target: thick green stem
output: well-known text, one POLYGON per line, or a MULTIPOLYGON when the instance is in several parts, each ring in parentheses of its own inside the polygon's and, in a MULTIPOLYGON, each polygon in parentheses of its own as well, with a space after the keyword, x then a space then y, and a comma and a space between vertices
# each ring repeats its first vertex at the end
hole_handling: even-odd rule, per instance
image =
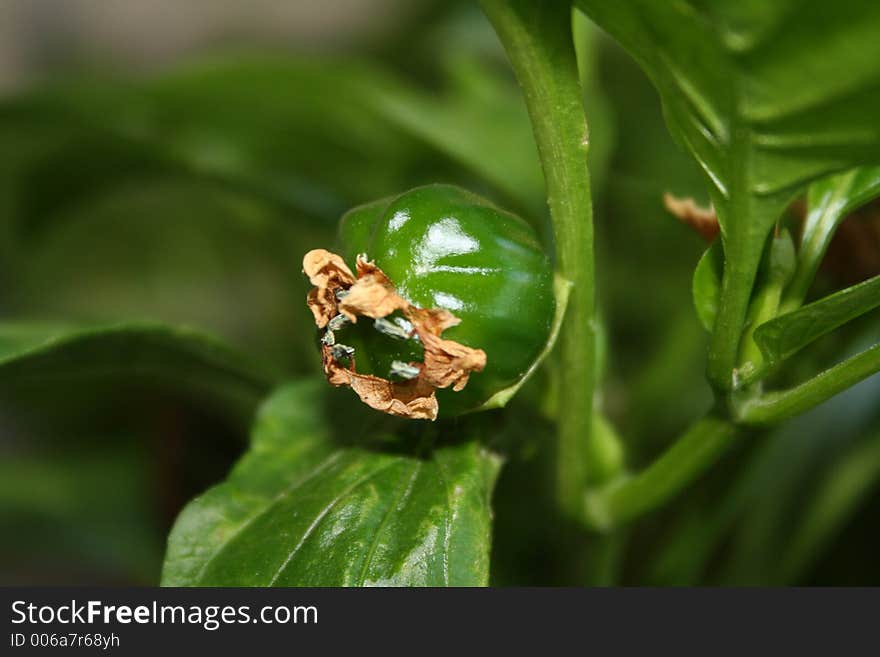
MULTIPOLYGON (((741 342, 754 285, 767 239, 787 200, 780 197, 757 199, 751 193, 745 171, 738 171, 730 185, 729 196, 725 197, 716 192, 712 196, 719 218, 727 228, 724 238, 724 273, 715 326, 711 337, 708 361, 708 373, 710 382, 719 396, 738 388, 740 384, 739 359, 741 342)), ((744 139, 737 136, 734 145, 733 161, 746 156, 736 154, 736 150, 746 148, 737 144, 744 139)))
POLYGON ((751 425, 762 425, 775 423, 798 415, 808 410, 880 371, 880 343, 834 366, 802 384, 785 391, 767 393, 754 399, 749 399, 739 404, 736 410, 737 420, 741 423, 751 425))
POLYGON ((726 419, 713 415, 708 415, 695 423, 661 456, 642 472, 636 475, 591 491, 586 495, 586 515, 591 525, 597 529, 605 531, 615 528, 659 506, 673 496, 714 463, 731 443, 738 433, 737 427, 726 419))
POLYGON ((592 215, 591 196, 587 166, 588 135, 571 26, 571 2, 555 0, 481 0, 483 8, 501 39, 524 93, 542 163, 555 238, 558 272, 573 283, 567 315, 561 336, 557 370, 561 379, 558 455, 558 495, 563 509, 572 514, 581 515, 583 490, 590 481, 592 463, 590 434, 594 384, 595 305, 592 215))

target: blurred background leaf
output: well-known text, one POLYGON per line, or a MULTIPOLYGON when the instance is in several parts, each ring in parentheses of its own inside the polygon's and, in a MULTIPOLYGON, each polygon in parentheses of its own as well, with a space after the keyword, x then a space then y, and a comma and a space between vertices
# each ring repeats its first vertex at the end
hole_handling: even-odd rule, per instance
POLYGON ((0 323, 0 399, 27 390, 36 395, 46 386, 66 383, 71 386, 104 384, 123 380, 129 382, 142 380, 212 398, 217 405, 248 419, 256 406, 280 375, 269 367, 250 362, 218 340, 195 331, 158 325, 128 323, 119 325, 80 328, 29 323, 0 323))
MULTIPOLYGON (((0 353, 11 354, 50 337, 95 326, 159 323, 217 336, 235 356, 216 390, 189 385, 187 376, 206 382, 215 363, 189 351, 188 342, 148 348, 188 375, 161 379, 125 375, 102 380, 49 376, 0 385, 0 535, 18 537, 0 542, 2 583, 156 583, 167 529, 186 501, 224 478, 246 447, 251 414, 273 381, 318 372, 312 321, 302 300, 308 290, 299 270, 303 251, 332 243, 337 218, 351 206, 428 182, 459 183, 525 215, 549 237, 541 176, 523 103, 498 41, 473 3, 354 0, 308 9, 308 3, 287 3, 226 17, 215 3, 170 4, 176 21, 158 18, 165 3, 118 3, 106 20, 114 34, 143 35, 140 47, 131 38, 99 39, 100 24, 74 0, 12 0, 13 19, 0 22, 0 81, 17 80, 15 91, 0 98, 0 302, 0 353), (35 36, 27 56, 5 56, 27 33, 35 36), (217 20, 212 38, 175 36, 217 20), (272 26, 268 32, 247 32, 249 20, 272 26), (295 24, 274 17, 296 12, 295 24), (149 33, 151 19, 164 29, 149 33)), ((552 385, 541 371, 501 415, 489 414, 493 448, 508 457, 495 491, 491 581, 500 584, 785 582, 839 583, 880 581, 876 558, 880 513, 873 456, 880 425, 873 379, 790 425, 745 438, 717 468, 680 498, 610 540, 585 535, 553 513, 550 459, 552 385)), ((662 208, 664 191, 708 203, 703 170, 669 136, 657 92, 637 64, 606 34, 579 14, 575 31, 590 126, 601 310, 610 348, 599 402, 625 438, 630 468, 648 464, 691 419, 712 404, 704 376, 707 339, 688 293, 704 242, 662 208)), ((796 380, 876 338, 876 313, 821 339, 778 373, 780 381, 796 380)), ((108 342, 61 343, 95 352, 45 351, 31 363, 43 374, 71 364, 100 363, 108 342)), ((836 273, 823 267, 815 290, 838 289, 836 273)), ((125 354, 145 342, 129 333, 125 354)), ((381 451, 402 451, 394 440, 381 451)))

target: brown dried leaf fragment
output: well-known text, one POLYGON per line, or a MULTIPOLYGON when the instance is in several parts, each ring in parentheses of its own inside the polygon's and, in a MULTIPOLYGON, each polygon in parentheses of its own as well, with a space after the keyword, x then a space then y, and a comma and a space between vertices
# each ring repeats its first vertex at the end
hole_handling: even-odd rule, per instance
POLYGON ((460 319, 445 309, 421 309, 413 308, 405 314, 412 323, 424 346, 424 366, 421 374, 433 387, 444 388, 452 386, 454 391, 459 391, 466 386, 471 372, 481 372, 486 364, 486 355, 483 350, 471 348, 454 341, 443 339, 439 337, 444 330, 460 323, 460 319))
POLYGON ((403 310, 410 307, 409 303, 398 295, 393 285, 386 275, 374 263, 365 261, 358 256, 357 265, 358 278, 339 305, 339 310, 353 322, 357 321, 357 315, 363 315, 374 319, 385 317, 397 310, 403 310))
POLYGON ((338 301, 336 295, 337 291, 348 289, 355 283, 356 279, 341 257, 323 249, 317 249, 307 252, 303 259, 303 271, 314 287, 308 294, 307 303, 314 316, 317 328, 324 328, 331 319, 338 314, 338 301))
POLYGON ((439 336, 444 330, 460 324, 461 320, 449 311, 441 308, 422 309, 411 305, 405 313, 407 319, 423 332, 439 336))
POLYGON ((393 382, 376 376, 357 373, 344 367, 335 361, 329 353, 329 348, 324 347, 325 372, 330 383, 336 386, 349 386, 365 404, 377 410, 400 417, 416 419, 436 420, 439 409, 434 387, 429 383, 420 377, 409 381, 393 382))
POLYGON ((419 375, 411 380, 397 382, 357 372, 353 357, 349 368, 334 359, 332 346, 322 344, 323 369, 330 385, 351 387, 363 402, 375 409, 400 417, 435 420, 439 410, 435 392, 437 388, 451 387, 457 392, 465 387, 472 372, 482 371, 486 364, 486 353, 440 337, 444 330, 460 323, 460 319, 447 310, 438 308, 422 309, 414 306, 398 295, 392 281, 373 263, 358 256, 356 280, 339 255, 323 250, 313 250, 304 256, 303 269, 315 288, 309 293, 308 302, 319 328, 325 328, 331 319, 341 313, 355 323, 358 315, 378 319, 400 310, 408 318, 424 347, 424 363, 409 363, 419 368, 419 375), (344 289, 345 295, 336 294, 344 289))
POLYGON ((471 372, 481 372, 486 366, 486 355, 483 350, 470 348, 450 340, 445 340, 429 333, 419 333, 424 346, 424 365, 421 376, 434 387, 441 388, 452 386, 454 391, 460 391, 466 386, 471 372))
POLYGON ((663 197, 664 207, 681 221, 695 230, 708 243, 713 242, 720 232, 720 228, 717 215, 712 207, 708 208, 701 207, 691 198, 679 198, 667 192, 663 197))

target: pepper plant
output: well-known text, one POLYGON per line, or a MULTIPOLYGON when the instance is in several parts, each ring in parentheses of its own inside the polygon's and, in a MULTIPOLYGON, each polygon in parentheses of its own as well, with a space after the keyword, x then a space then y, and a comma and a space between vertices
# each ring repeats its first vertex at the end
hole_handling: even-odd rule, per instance
MULTIPOLYGON (((856 386, 880 371, 878 336, 858 320, 880 307, 880 276, 832 288, 816 278, 843 221, 880 195, 880 5, 858 0, 806 7, 796 2, 480 0, 481 9, 503 47, 525 103, 489 73, 462 65, 447 97, 417 91, 374 69, 284 69, 303 91, 295 102, 253 107, 219 83, 231 75, 258 95, 265 66, 187 74, 108 94, 54 89, 5 106, 5 120, 25 124, 41 114, 76 122, 93 158, 102 162, 51 195, 60 206, 130 175, 170 176, 254 198, 284 212, 328 216, 318 185, 299 190, 277 172, 310 171, 313 182, 333 179, 356 203, 334 227, 308 220, 279 245, 301 282, 289 299, 299 327, 283 348, 298 354, 299 370, 258 366, 220 341, 192 330, 145 323, 81 327, 7 322, 0 333, 0 378, 11 392, 46 378, 91 375, 170 382, 245 419, 257 407, 247 450, 224 479, 185 504, 168 536, 161 582, 181 586, 485 585, 491 583, 796 583, 880 476, 877 435, 849 444, 826 473, 818 468, 827 451, 797 448, 797 417, 821 406, 837 425, 834 396, 868 390, 859 411, 870 419, 878 389, 856 386), (613 138, 595 71, 600 28, 630 54, 656 89, 669 133, 694 164, 712 207, 701 216, 716 236, 694 267, 691 290, 675 281, 679 298, 693 297, 678 320, 673 306, 654 314, 646 334, 671 336, 654 361, 638 362, 626 398, 638 400, 642 383, 660 375, 662 394, 648 410, 622 412, 615 405, 615 301, 604 298, 618 276, 639 276, 640 260, 602 251, 602 235, 594 236, 594 192, 614 188, 615 167, 604 157, 613 138), (273 149, 264 127, 305 113, 303 102, 352 130, 326 165, 273 149), (711 395, 702 397, 673 374, 692 355, 703 358, 711 395), (663 433, 661 415, 692 411, 678 436, 647 449, 637 436, 663 433), (442 180, 412 177, 425 147, 447 153, 442 180), (147 108, 141 123, 104 121, 119 97, 147 108), (412 190, 370 180, 376 158, 401 163, 394 183, 418 183, 412 190), (206 147, 232 143, 238 157, 203 158, 206 147), (783 556, 778 562, 754 550, 770 536, 783 556), (465 169, 481 195, 441 181, 460 180, 465 169), (160 128, 163 119, 179 126, 177 136, 160 128), (370 156, 352 162, 351 143, 370 156), (652 546, 641 558, 637 538, 652 546)), ((638 145, 644 125, 630 107, 615 128, 647 162, 653 142, 638 145)), ((80 151, 60 149, 41 161, 75 167, 80 151)), ((652 280, 643 280, 618 294, 649 297, 652 280)), ((634 217, 615 216, 614 223, 648 231, 659 231, 634 217)), ((36 203, 28 218, 51 223, 53 212, 36 203)), ((305 120, 299 144, 315 138, 305 120)), ((678 265, 675 247, 659 256, 678 265)))

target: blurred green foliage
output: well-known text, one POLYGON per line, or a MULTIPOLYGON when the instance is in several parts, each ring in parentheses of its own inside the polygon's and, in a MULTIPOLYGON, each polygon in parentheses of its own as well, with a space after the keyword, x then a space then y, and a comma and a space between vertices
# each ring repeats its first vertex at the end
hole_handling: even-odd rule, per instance
MULTIPOLYGON (((427 20, 405 25, 367 56, 322 58, 281 53, 222 53, 148 76, 71 73, 0 102, 0 531, 0 583, 157 583, 167 529, 186 501, 223 477, 245 446, 250 418, 276 382, 320 371, 299 260, 306 250, 332 243, 337 218, 350 206, 436 180, 463 185, 522 213, 548 234, 541 174, 523 102, 488 24, 476 10, 458 3, 426 3, 427 20), (171 325, 184 339, 165 340, 156 323, 171 325)), ((880 583, 878 562, 880 385, 874 378, 777 430, 755 432, 741 441, 729 458, 675 501, 611 539, 585 535, 552 512, 551 423, 539 409, 552 405, 552 390, 539 373, 499 421, 490 444, 507 457, 494 496, 495 523, 491 575, 496 584, 689 584, 880 583)), ((601 309, 610 353, 601 384, 602 407, 625 438, 630 467, 646 464, 695 416, 712 403, 703 372, 708 339, 691 303, 692 275, 705 243, 662 208, 664 191, 708 202, 700 169, 670 138, 656 92, 635 63, 612 40, 583 19, 577 29, 591 130, 601 309)), ((875 315, 806 349, 802 366, 814 369, 879 338, 875 315)))

